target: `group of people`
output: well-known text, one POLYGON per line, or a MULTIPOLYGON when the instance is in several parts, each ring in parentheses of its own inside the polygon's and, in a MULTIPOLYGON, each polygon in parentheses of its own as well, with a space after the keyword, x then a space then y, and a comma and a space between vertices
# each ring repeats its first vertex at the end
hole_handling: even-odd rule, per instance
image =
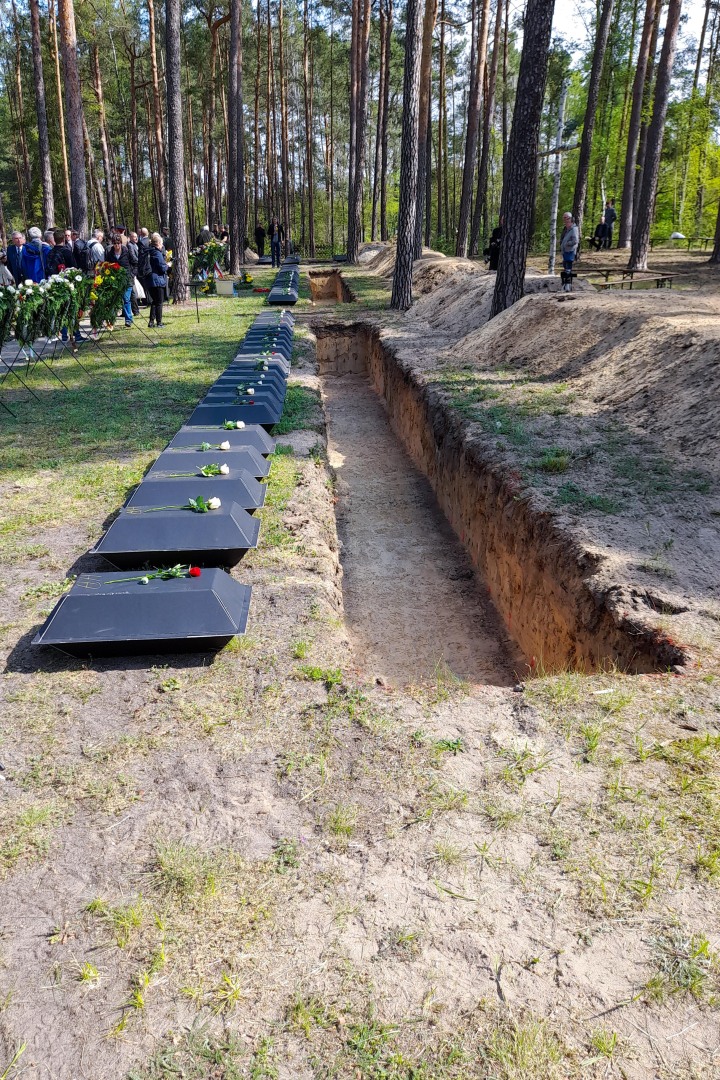
POLYGON ((605 206, 604 211, 595 229, 594 235, 589 241, 596 251, 612 248, 613 230, 614 225, 617 218, 617 213, 614 207, 614 199, 607 199, 605 206))
POLYGON ((126 327, 130 327, 140 311, 140 301, 145 300, 149 307, 149 327, 163 326, 163 304, 166 295, 169 268, 167 253, 171 246, 168 231, 149 233, 149 229, 143 228, 136 232, 119 225, 114 226, 107 245, 103 229, 96 229, 88 240, 72 229, 49 229, 42 233, 38 227, 29 228, 27 235, 18 230, 13 232, 8 249, 0 254, 0 284, 18 284, 28 280, 38 283, 65 269, 74 268, 88 274, 94 273, 102 262, 117 263, 128 272, 130 283, 123 294, 122 309, 126 327))

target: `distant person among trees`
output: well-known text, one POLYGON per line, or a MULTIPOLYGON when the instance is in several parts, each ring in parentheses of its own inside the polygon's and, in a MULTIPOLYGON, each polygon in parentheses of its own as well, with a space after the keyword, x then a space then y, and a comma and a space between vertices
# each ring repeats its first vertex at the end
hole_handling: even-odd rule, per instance
POLYGON ((18 286, 23 281, 22 269, 22 259, 24 247, 26 240, 25 236, 21 231, 16 231, 12 233, 11 244, 7 250, 7 254, 8 266, 18 286))
POLYGON ((54 232, 54 246, 52 246, 47 256, 46 263, 46 277, 49 277, 60 272, 63 269, 76 266, 73 251, 71 244, 66 242, 66 231, 57 228, 54 232))
POLYGON ((613 228, 617 218, 617 213, 614 206, 614 199, 607 199, 604 211, 604 218, 607 229, 603 248, 612 248, 613 232, 613 228))
POLYGON ((484 254, 489 260, 488 270, 492 271, 497 271, 499 262, 499 258, 503 231, 503 218, 501 217, 499 225, 492 231, 488 247, 484 250, 484 254))
POLYGON ((571 291, 573 266, 576 259, 580 240, 578 226, 574 223, 572 213, 566 212, 563 216, 563 228, 560 239, 560 249, 563 265, 563 291, 571 291))
POLYGON ((115 233, 112 238, 112 243, 106 253, 106 261, 117 264, 126 269, 131 278, 131 284, 124 290, 122 305, 126 328, 133 327, 133 317, 131 299, 133 290, 132 281, 136 275, 138 267, 137 259, 133 258, 128 244, 123 244, 122 234, 115 233))
POLYGON ((71 233, 72 247, 75 266, 84 273, 88 272, 91 268, 89 257, 89 245, 87 240, 80 235, 78 231, 72 229, 71 233))
POLYGON ((266 232, 262 225, 258 223, 255 227, 254 234, 258 256, 261 258, 264 256, 266 232))
POLYGON ((151 238, 148 258, 149 272, 146 279, 150 302, 150 314, 148 326, 151 328, 155 326, 163 327, 162 311, 167 281, 168 265, 164 255, 163 246, 163 237, 156 231, 151 238))
MULTIPOLYGON (((29 279, 36 283, 42 282, 46 276, 42 246, 42 234, 40 228, 34 227, 28 231, 29 239, 23 249, 21 266, 22 270, 21 281, 29 279)), ((64 234, 61 229, 57 231, 61 233, 64 242, 64 234)))
POLYGON ((42 247, 44 264, 47 269, 49 255, 55 243, 54 236, 54 229, 47 229, 43 234, 43 238, 42 247))
POLYGON ((597 252, 598 251, 607 246, 608 227, 604 215, 603 215, 595 229, 593 237, 590 242, 597 252))
POLYGON ((270 240, 272 263, 273 267, 277 266, 279 269, 281 262, 281 244, 284 239, 285 232, 283 226, 275 214, 271 219, 268 229, 268 233, 270 240))
POLYGON ((196 247, 201 247, 213 240, 213 233, 206 223, 201 229, 196 239, 196 247))
POLYGON ((0 286, 15 285, 15 280, 7 265, 7 254, 4 249, 0 249, 0 286))
POLYGON ((148 303, 151 304, 150 281, 150 255, 151 243, 148 228, 141 228, 137 243, 138 257, 138 268, 137 275, 147 295, 148 303))

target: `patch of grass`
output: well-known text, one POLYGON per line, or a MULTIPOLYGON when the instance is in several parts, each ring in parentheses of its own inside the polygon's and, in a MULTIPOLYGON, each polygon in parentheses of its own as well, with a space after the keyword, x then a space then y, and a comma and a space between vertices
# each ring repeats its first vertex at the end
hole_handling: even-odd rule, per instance
POLYGON ((171 1035, 166 1043, 160 1047, 144 1067, 132 1069, 128 1074, 128 1080, 167 1080, 171 1077, 183 1078, 183 1080, 208 1080, 215 1077, 225 1080, 243 1080, 246 1076, 243 1064, 246 1060, 246 1047, 242 1041, 229 1034, 219 1039, 208 1034, 203 1026, 196 1030, 171 1035))
POLYGON ((500 749, 501 756, 507 759, 508 763, 502 771, 501 776, 505 783, 512 787, 522 787, 529 776, 547 769, 551 763, 546 752, 536 755, 526 743, 523 747, 512 747, 500 749))
POLYGON ((54 829, 62 822, 63 814, 59 803, 54 801, 50 803, 34 803, 4 810, 0 823, 0 880, 4 877, 20 863, 43 857, 47 854, 54 829))
POLYGON ((270 549, 279 548, 289 550, 295 543, 294 537, 284 525, 282 518, 300 479, 301 473, 295 458, 284 456, 273 458, 267 489, 265 504, 259 512, 262 518, 262 524, 259 548, 249 556, 250 562, 261 559, 270 549))
POLYGON ((243 995, 243 987, 238 975, 225 971, 217 985, 210 990, 209 997, 213 1013, 228 1012, 237 1007, 243 995))
POLYGON ((287 389, 283 411, 280 421, 275 426, 272 433, 276 436, 280 436, 296 430, 301 430, 316 427, 318 422, 317 418, 320 407, 320 396, 318 392, 297 384, 289 383, 287 389))
POLYGON ((292 658, 302 660, 307 658, 311 648, 311 643, 305 639, 300 639, 293 643, 292 648, 292 658))
POLYGON ((549 448, 544 450, 536 466, 541 471, 550 474, 558 474, 566 472, 570 466, 572 459, 572 451, 560 448, 549 448))
POLYGON ((86 985, 97 985, 100 980, 100 974, 98 968, 89 961, 86 961, 79 966, 77 977, 79 982, 86 985))
POLYGON ((141 899, 133 903, 113 906, 98 898, 87 904, 84 910, 89 914, 99 919, 111 930, 118 948, 124 949, 128 947, 134 934, 143 924, 143 911, 141 899))
POLYGON ((58 581, 46 582, 27 590, 21 597, 21 601, 28 603, 34 603, 40 600, 47 599, 53 599, 61 595, 70 588, 75 579, 74 575, 58 581))
POLYGON ((278 873, 285 873, 290 869, 294 869, 298 867, 300 863, 299 854, 299 846, 297 840, 290 838, 282 837, 275 844, 273 853, 278 873))
POLYGON ((592 1033, 590 1040, 590 1044, 593 1050, 610 1060, 614 1057, 618 1047, 619 1038, 617 1032, 610 1030, 599 1028, 592 1033))
POLYGON ((620 507, 617 501, 607 496, 592 494, 584 491, 572 482, 566 482, 557 490, 556 499, 560 505, 567 506, 579 512, 586 511, 593 511, 610 514, 619 513, 620 507))
POLYGON ((306 998, 297 995, 288 1010, 287 1015, 288 1026, 292 1030, 302 1032, 309 1040, 315 1028, 326 1028, 337 1021, 337 1015, 320 998, 312 996, 306 998))
POLYGON ((711 997, 715 1001, 720 984, 718 978, 720 971, 717 954, 712 951, 709 940, 703 933, 687 934, 675 927, 653 941, 653 961, 656 971, 644 988, 652 1000, 660 1002, 666 1000, 669 996, 689 994, 699 1001, 711 997))
POLYGON ((181 898, 206 896, 215 892, 218 882, 218 870, 221 860, 201 850, 178 841, 171 841, 156 845, 152 876, 155 887, 162 892, 169 893, 181 898))
POLYGON ((322 682, 328 690, 342 684, 343 676, 340 669, 327 669, 317 666, 307 665, 303 665, 297 668, 297 675, 304 680, 316 682, 322 682))
POLYGON ((326 819, 326 826, 329 832, 334 836, 341 839, 349 839, 355 832, 357 821, 357 808, 351 805, 339 804, 329 813, 326 819))
POLYGON ((491 1067, 494 1080, 558 1080, 567 1075, 564 1071, 565 1054, 559 1040, 542 1020, 511 1020, 491 1033, 483 1048, 483 1057, 491 1067))
POLYGON ((455 739, 447 739, 447 738, 436 740, 433 745, 438 754, 449 753, 453 755, 465 752, 465 745, 461 736, 455 739))

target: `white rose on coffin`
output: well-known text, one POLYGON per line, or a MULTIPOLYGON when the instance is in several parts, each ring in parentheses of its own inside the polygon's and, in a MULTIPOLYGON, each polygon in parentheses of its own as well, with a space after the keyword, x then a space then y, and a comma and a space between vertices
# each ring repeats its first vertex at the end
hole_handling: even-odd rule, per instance
POLYGON ((237 421, 236 424, 236 428, 239 429, 244 429, 245 427, 245 422, 241 421, 237 421))
POLYGON ((217 497, 213 497, 208 499, 207 503, 208 507, 212 510, 220 508, 221 504, 221 500, 217 497))
POLYGON ((220 474, 223 475, 228 475, 230 470, 228 465, 227 464, 224 464, 220 465, 220 474))
POLYGON ((230 450, 230 442, 228 441, 224 441, 219 444, 219 449, 224 450, 222 451, 230 450))

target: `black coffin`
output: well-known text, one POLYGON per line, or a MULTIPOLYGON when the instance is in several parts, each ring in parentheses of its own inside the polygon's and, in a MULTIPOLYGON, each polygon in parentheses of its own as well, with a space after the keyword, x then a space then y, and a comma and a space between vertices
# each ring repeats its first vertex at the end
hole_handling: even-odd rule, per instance
POLYGON ((234 364, 224 370, 213 385, 215 387, 224 385, 236 387, 242 384, 258 389, 270 387, 274 389, 283 391, 287 384, 287 376, 275 365, 272 370, 264 371, 258 371, 246 365, 238 366, 234 364))
POLYGON ((243 421, 248 424, 259 424, 266 428, 270 428, 279 421, 283 407, 258 401, 257 405, 251 406, 199 404, 189 418, 188 424, 205 426, 209 425, 222 424, 226 421, 243 421))
POLYGON ((262 357, 257 359, 240 355, 233 360, 223 372, 222 376, 231 374, 246 378, 263 375, 276 375, 286 380, 291 366, 282 358, 276 355, 272 357, 262 357))
POLYGON ((226 370, 230 370, 237 364, 242 364, 259 371, 263 370, 258 365, 266 366, 270 369, 272 365, 277 365, 279 370, 283 371, 286 376, 289 372, 291 366, 290 359, 277 352, 268 353, 256 352, 251 351, 247 353, 240 352, 234 358, 226 370))
POLYGON ((238 352, 237 356, 254 356, 259 358, 273 356, 282 356, 288 363, 292 355, 292 345, 280 342, 271 346, 264 346, 260 343, 254 343, 243 343, 238 352))
POLYGON ((145 475, 151 476, 159 473, 195 471, 207 464, 216 463, 220 464, 227 463, 233 470, 242 469, 257 478, 268 476, 270 468, 270 461, 253 448, 245 446, 234 449, 203 451, 195 449, 169 449, 162 452, 145 475))
POLYGON ((62 597, 33 641, 34 645, 52 646, 75 657, 93 657, 217 650, 246 629, 252 589, 236 581, 222 570, 210 567, 199 576, 165 580, 151 579, 146 585, 139 582, 137 573, 82 574, 68 593, 62 597))
POLYGON ((202 404, 213 404, 223 402, 230 404, 249 405, 250 401, 257 403, 277 403, 281 405, 284 400, 286 392, 286 386, 284 382, 282 387, 264 386, 253 382, 254 393, 250 396, 244 392, 239 394, 237 385, 231 382, 213 384, 202 400, 202 404))
MULTIPOLYGON (((265 504, 266 486, 245 470, 232 469, 228 475, 195 478, 189 477, 172 478, 149 473, 125 504, 125 508, 136 508, 184 505, 191 498, 202 496, 206 499, 217 496, 223 502, 234 503, 246 510, 253 510, 265 504)), ((139 516, 152 517, 157 511, 147 511, 139 516)), ((195 515, 208 519, 213 513, 195 515)))
POLYGON ((252 447, 264 456, 272 455, 275 448, 275 442, 261 426, 254 424, 250 424, 240 429, 235 428, 228 430, 223 428, 221 423, 210 426, 198 426, 184 425, 169 443, 167 449, 184 448, 192 447, 198 449, 203 442, 208 442, 215 446, 224 441, 229 441, 233 449, 238 449, 242 447, 252 447))
POLYGON ((294 291, 279 290, 271 289, 267 297, 267 302, 270 304, 294 305, 298 300, 298 293, 294 291))
POLYGON ((205 566, 231 566, 236 564, 248 550, 257 546, 260 520, 241 507, 225 499, 219 509, 203 514, 185 510, 163 511, 137 515, 123 509, 90 553, 102 556, 113 565, 123 569, 165 566, 183 563, 205 566))

